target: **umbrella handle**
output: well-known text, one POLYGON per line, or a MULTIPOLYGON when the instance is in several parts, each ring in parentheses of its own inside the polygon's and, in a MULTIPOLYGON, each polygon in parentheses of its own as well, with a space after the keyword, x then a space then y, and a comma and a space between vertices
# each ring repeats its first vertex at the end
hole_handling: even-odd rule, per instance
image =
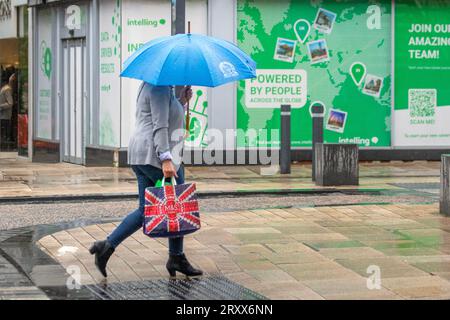
POLYGON ((189 137, 190 131, 190 100, 187 99, 187 90, 191 89, 191 87, 189 84, 186 88, 185 97, 187 101, 187 105, 186 122, 186 129, 187 133, 186 133, 189 137))
POLYGON ((186 123, 186 137, 189 137, 190 133, 190 110, 189 101, 187 102, 187 106, 186 123))

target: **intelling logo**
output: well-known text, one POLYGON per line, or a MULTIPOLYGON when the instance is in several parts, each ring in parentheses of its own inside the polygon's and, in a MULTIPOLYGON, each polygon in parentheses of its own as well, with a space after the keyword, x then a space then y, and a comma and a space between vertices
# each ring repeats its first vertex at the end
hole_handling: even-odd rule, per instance
POLYGON ((11 17, 12 10, 11 9, 11 0, 0 0, 0 21, 4 21, 10 19, 11 17))
POLYGON ((50 79, 52 70, 52 54, 51 49, 50 49, 45 41, 41 41, 41 69, 45 76, 49 79, 50 79))

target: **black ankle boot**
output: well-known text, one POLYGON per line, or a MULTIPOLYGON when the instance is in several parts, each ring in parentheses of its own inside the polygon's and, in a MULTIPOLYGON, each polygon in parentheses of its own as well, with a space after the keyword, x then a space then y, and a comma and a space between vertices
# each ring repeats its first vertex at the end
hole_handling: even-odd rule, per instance
POLYGON ((199 276, 204 275, 202 271, 194 268, 189 262, 184 254, 180 255, 170 255, 166 267, 171 277, 175 277, 176 275, 176 271, 180 272, 187 276, 193 277, 195 276, 199 276))
POLYGON ((92 255, 95 254, 95 264, 100 272, 105 278, 107 277, 106 266, 109 259, 115 250, 114 249, 107 240, 103 240, 105 241, 96 241, 89 250, 89 251, 92 255))

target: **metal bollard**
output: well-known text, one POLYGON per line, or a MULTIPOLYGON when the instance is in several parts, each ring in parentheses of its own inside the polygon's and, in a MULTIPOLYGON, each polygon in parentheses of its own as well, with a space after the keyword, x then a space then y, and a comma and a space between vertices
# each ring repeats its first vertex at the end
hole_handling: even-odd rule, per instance
POLYGON ((442 155, 441 165, 440 194, 440 213, 444 215, 450 216, 450 155, 442 155))
POLYGON ((280 153, 280 170, 281 174, 291 174, 291 105, 281 105, 281 124, 280 128, 281 130, 280 153))
POLYGON ((325 107, 323 103, 318 101, 312 103, 310 108, 310 112, 312 119, 312 177, 312 181, 316 181, 316 165, 315 152, 317 143, 323 143, 323 122, 325 110, 325 107))

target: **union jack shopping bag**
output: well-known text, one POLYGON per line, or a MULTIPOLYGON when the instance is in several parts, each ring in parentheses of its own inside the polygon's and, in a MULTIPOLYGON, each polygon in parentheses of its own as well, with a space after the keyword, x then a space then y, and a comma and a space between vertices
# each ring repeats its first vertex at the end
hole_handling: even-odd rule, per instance
POLYGON ((143 228, 144 234, 150 237, 172 237, 181 236, 195 232, 201 227, 198 201, 196 193, 196 186, 194 183, 177 185, 174 178, 173 180, 175 184, 164 185, 164 179, 161 187, 151 187, 146 189, 145 195, 144 223, 143 228))

